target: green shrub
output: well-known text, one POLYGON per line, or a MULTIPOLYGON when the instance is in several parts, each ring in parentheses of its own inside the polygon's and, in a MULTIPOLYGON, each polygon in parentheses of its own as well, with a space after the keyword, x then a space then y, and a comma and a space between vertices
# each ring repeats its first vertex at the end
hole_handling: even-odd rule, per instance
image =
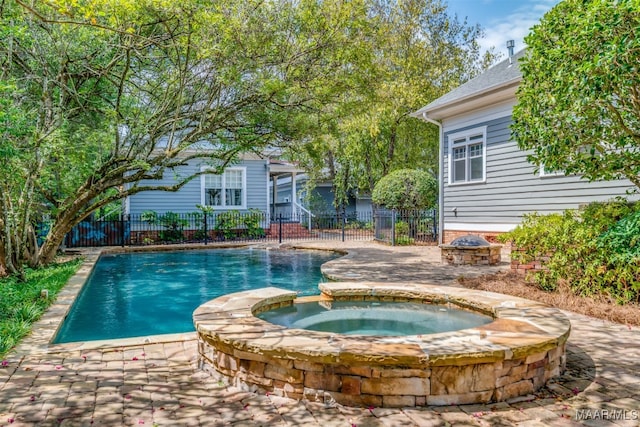
POLYGON ((640 212, 636 211, 625 216, 618 221, 598 238, 597 245, 600 252, 608 256, 601 264, 598 272, 605 283, 615 286, 615 296, 620 302, 631 301, 638 301, 640 292, 640 212))
POLYGON ((158 235, 161 241, 172 242, 180 241, 184 240, 184 235, 183 230, 188 225, 188 221, 181 218, 179 214, 172 212, 166 212, 165 214, 158 217, 158 221, 160 226, 164 227, 164 230, 161 230, 158 235))
POLYGON ((409 236, 410 228, 409 223, 402 221, 398 221, 395 225, 395 245, 409 245, 413 244, 416 240, 409 236))
POLYGON ((264 213, 259 209, 251 208, 248 213, 242 214, 237 210, 230 211, 221 213, 216 216, 216 225, 215 229, 223 235, 224 239, 229 240, 239 237, 260 238, 265 236, 265 230, 260 226, 264 218, 264 213))
POLYGON ((260 238, 265 236, 265 230, 261 227, 261 223, 264 217, 264 213, 259 209, 253 208, 249 210, 248 214, 244 215, 243 221, 245 229, 246 235, 250 238, 260 238))
MULTIPOLYGON (((203 210, 198 212, 192 212, 188 214, 189 219, 191 222, 192 226, 196 227, 196 230, 193 232, 192 239, 197 240, 204 240, 207 235, 207 231, 205 231, 205 224, 204 222, 205 218, 205 214, 203 210)), ((199 207, 199 205, 196 206, 199 207)))
POLYGON ((424 209, 433 207, 436 204, 438 188, 436 179, 426 171, 407 169, 402 169, 392 172, 378 181, 375 186, 372 193, 372 201, 376 204, 391 209, 424 209))
POLYGON ((199 211, 190 214, 197 228, 193 235, 193 239, 198 240, 203 240, 208 237, 209 231, 208 227, 205 226, 205 220, 208 225, 209 218, 213 217, 215 211, 213 207, 211 206, 197 204, 196 207, 199 211))
POLYGON ((611 256, 611 260, 617 262, 636 262, 640 257, 640 212, 634 212, 622 218, 615 224, 598 238, 598 246, 603 249, 607 250, 611 256))
POLYGON ((216 223, 215 230, 222 234, 225 240, 229 240, 235 238, 237 235, 237 231, 240 227, 242 223, 239 210, 230 211, 219 213, 216 217, 216 223))
POLYGON ((408 236, 409 234, 409 225, 407 222, 403 221, 398 221, 395 225, 395 229, 396 235, 397 237, 404 236, 408 236))
POLYGON ((143 211, 140 217, 141 220, 146 222, 150 224, 156 224, 158 216, 157 212, 153 211, 143 211))
POLYGON ((184 240, 184 236, 183 231, 188 222, 186 219, 182 219, 179 214, 169 211, 159 216, 155 211, 146 211, 141 214, 141 219, 151 224, 163 227, 163 230, 159 230, 158 237, 160 241, 171 242, 181 241, 184 240))
POLYGON ((567 211, 562 214, 541 215, 535 214, 525 216, 523 223, 514 230, 499 237, 502 242, 510 241, 521 250, 512 252, 512 258, 522 263, 541 261, 544 266, 543 270, 532 273, 528 277, 542 289, 550 291, 555 290, 560 281, 565 281, 574 292, 580 295, 604 294, 621 303, 640 301, 640 207, 621 200, 608 203, 593 203, 578 211, 567 211))
POLYGON ((350 230, 360 230, 373 231, 373 222, 371 221, 367 221, 355 219, 350 219, 352 220, 348 220, 345 226, 345 229, 350 230))
POLYGON ((410 245, 414 244, 415 241, 416 240, 407 236, 397 236, 395 242, 396 245, 410 245))

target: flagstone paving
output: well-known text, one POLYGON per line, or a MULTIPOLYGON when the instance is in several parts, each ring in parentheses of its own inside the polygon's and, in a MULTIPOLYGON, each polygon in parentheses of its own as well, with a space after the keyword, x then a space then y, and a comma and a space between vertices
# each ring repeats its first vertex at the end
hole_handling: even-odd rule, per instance
MULTIPOLYGON (((567 350, 567 372, 537 394, 495 404, 395 409, 381 408, 355 408, 293 400, 281 397, 252 394, 214 381, 198 368, 195 334, 183 334, 174 340, 122 341, 79 346, 46 346, 33 340, 43 340, 43 334, 33 334, 0 365, 0 426, 227 426, 524 426, 640 426, 640 334, 638 329, 567 312, 573 327, 567 350)), ((371 244, 351 242, 345 245, 312 243, 314 247, 339 247, 350 251, 350 255, 329 265, 331 274, 353 281, 359 273, 363 280, 389 280, 451 284, 456 275, 472 276, 489 270, 439 266, 439 256, 435 248, 415 247, 393 248, 371 244)))

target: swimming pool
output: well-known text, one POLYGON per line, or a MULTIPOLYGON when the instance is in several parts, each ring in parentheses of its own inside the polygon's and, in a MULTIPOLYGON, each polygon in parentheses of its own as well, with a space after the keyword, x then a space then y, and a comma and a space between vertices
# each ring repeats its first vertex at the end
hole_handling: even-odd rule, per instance
POLYGON ((53 342, 60 343, 133 337, 193 331, 192 313, 202 303, 225 294, 271 286, 297 291, 301 295, 319 294, 317 285, 322 279, 320 265, 341 255, 332 252, 299 250, 272 250, 243 248, 238 249, 217 249, 115 254, 102 255, 96 264, 87 282, 78 296, 53 342))

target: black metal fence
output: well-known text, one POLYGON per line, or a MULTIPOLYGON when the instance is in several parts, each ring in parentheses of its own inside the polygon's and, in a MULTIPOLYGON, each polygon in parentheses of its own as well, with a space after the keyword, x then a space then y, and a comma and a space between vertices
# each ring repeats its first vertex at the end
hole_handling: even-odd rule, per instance
POLYGON ((422 243, 422 244, 436 242, 438 237, 437 222, 437 210, 396 210, 376 209, 374 217, 374 221, 375 239, 393 245, 408 245, 422 243))
POLYGON ((262 211, 253 210, 246 212, 231 211, 210 213, 200 212, 186 214, 146 212, 140 215, 128 215, 116 220, 89 220, 81 222, 65 237, 66 247, 126 246, 160 244, 263 241, 283 241, 296 239, 347 240, 379 240, 392 244, 409 244, 435 241, 437 236, 435 215, 433 211, 399 211, 379 210, 364 212, 339 213, 333 212, 270 217, 262 211))

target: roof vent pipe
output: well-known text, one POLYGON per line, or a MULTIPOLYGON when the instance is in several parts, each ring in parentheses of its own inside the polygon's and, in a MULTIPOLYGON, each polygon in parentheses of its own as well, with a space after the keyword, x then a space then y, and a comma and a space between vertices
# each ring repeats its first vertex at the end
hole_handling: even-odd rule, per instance
POLYGON ((510 66, 512 63, 512 58, 514 54, 514 48, 515 44, 514 40, 508 40, 506 44, 507 50, 508 50, 509 62, 510 66))

